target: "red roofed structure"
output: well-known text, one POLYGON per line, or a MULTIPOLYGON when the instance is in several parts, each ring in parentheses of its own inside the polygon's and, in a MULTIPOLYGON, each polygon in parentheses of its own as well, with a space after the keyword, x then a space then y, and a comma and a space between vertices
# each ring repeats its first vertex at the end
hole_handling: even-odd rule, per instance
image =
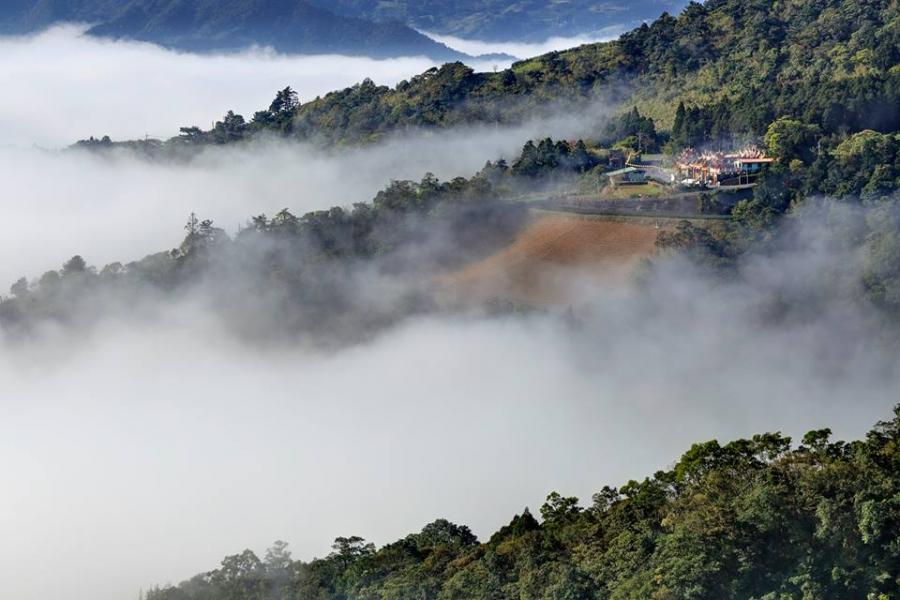
POLYGON ((752 146, 732 153, 707 151, 702 153, 689 148, 684 150, 674 165, 679 182, 719 188, 743 188, 755 186, 760 175, 766 171, 776 159, 766 156, 764 152, 752 146))

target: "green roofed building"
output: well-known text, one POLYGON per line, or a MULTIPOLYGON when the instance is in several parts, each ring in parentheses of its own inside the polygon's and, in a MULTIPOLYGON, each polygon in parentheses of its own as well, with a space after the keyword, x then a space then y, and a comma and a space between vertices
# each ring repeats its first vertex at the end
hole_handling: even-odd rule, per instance
POLYGON ((610 182, 616 185, 642 185, 648 182, 647 174, 646 170, 635 167, 628 167, 605 173, 604 176, 608 178, 610 182))

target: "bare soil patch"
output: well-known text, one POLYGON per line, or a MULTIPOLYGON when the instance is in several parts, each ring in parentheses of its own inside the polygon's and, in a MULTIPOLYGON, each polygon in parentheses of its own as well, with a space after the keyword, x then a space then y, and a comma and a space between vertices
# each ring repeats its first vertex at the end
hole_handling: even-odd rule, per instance
POLYGON ((510 245, 491 256, 441 278, 439 282, 443 299, 463 302, 506 301, 541 306, 564 304, 572 299, 574 281, 621 283, 626 280, 640 261, 656 254, 655 242, 658 230, 655 222, 649 219, 645 222, 608 220, 562 215, 551 215, 538 218, 518 235, 510 245))

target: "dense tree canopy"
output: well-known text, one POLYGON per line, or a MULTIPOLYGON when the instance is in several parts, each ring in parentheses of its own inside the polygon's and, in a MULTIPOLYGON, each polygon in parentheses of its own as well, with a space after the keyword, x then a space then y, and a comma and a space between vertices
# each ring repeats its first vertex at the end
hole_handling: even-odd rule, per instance
MULTIPOLYGON (((665 15, 609 43, 589 45, 520 62, 499 73, 477 73, 461 63, 446 64, 390 88, 368 81, 302 104, 288 86, 249 121, 230 111, 208 131, 190 125, 168 143, 145 142, 154 153, 190 151, 208 145, 236 144, 264 134, 331 144, 367 143, 404 128, 515 122, 544 109, 583 105, 604 92, 624 109, 579 141, 529 141, 515 160, 492 162, 470 179, 393 181, 367 203, 296 215, 286 208, 273 215, 256 215, 234 236, 192 214, 181 246, 126 264, 114 263, 97 270, 78 255, 34 280, 19 279, 0 302, 0 327, 17 334, 44 320, 78 324, 111 297, 171 296, 199 286, 210 286, 218 309, 248 334, 341 333, 358 336, 389 322, 430 309, 433 298, 417 287, 381 288, 373 299, 358 282, 374 273, 412 280, 463 264, 507 243, 524 221, 525 204, 505 201, 521 182, 530 187, 559 175, 592 177, 605 167, 586 140, 635 152, 760 141, 778 161, 747 198, 734 205, 731 221, 718 232, 685 222, 658 236, 659 249, 679 251, 727 276, 741 252, 767 253, 778 247, 771 236, 783 214, 803 219, 803 206, 823 193, 858 210, 836 225, 835 243, 847 244, 860 259, 853 287, 870 307, 895 318, 900 312, 900 7, 894 0, 710 0, 691 4, 678 16, 665 15)), ((897 600, 900 592, 900 409, 854 443, 831 441, 829 430, 810 431, 799 446, 777 432, 723 444, 714 440, 694 445, 669 469, 617 488, 605 487, 587 504, 553 491, 535 516, 527 509, 481 544, 467 527, 439 519, 407 537, 379 548, 355 534, 336 538, 331 555, 309 562, 293 560, 284 542, 275 542, 262 560, 249 550, 225 558, 219 568, 180 584, 152 590, 147 600, 420 600, 424 599, 689 600, 897 600)), ((109 139, 89 139, 82 146, 104 152, 115 146, 109 139)), ((772 297, 771 305, 781 307, 790 300, 772 297)))
POLYGON ((219 568, 178 585, 152 589, 146 600, 432 600, 519 600, 523 599, 602 600, 692 599, 805 600, 814 598, 888 600, 900 597, 900 405, 891 419, 877 424, 861 441, 832 441, 830 429, 810 431, 798 446, 778 432, 722 444, 714 440, 693 445, 670 469, 618 488, 604 487, 586 507, 575 498, 552 492, 541 510, 541 523, 526 509, 481 544, 467 528, 440 518, 416 533, 377 549, 358 536, 337 538, 331 555, 308 562, 290 560, 281 541, 266 553, 281 559, 261 561, 250 551, 225 558, 219 568))
POLYGON ((817 128, 827 135, 870 128, 882 132, 900 129, 896 107, 900 102, 900 34, 897 29, 898 6, 889 0, 874 0, 862 3, 852 0, 708 0, 705 4, 691 3, 677 18, 667 14, 610 42, 588 45, 523 61, 500 73, 477 73, 458 63, 431 70, 389 89, 368 82, 328 95, 297 108, 292 136, 343 142, 369 140, 391 130, 413 126, 441 126, 477 122, 511 122, 533 113, 538 106, 557 107, 560 102, 582 102, 603 94, 608 99, 629 97, 642 113, 686 145, 741 134, 763 135, 771 122, 785 115, 817 128))
POLYGON ((329 341, 359 339, 401 318, 411 316, 430 306, 428 296, 419 288, 444 269, 452 269, 504 245, 524 221, 526 207, 501 201, 496 187, 512 177, 510 170, 492 167, 493 184, 485 174, 443 182, 428 173, 420 182, 394 181, 378 193, 372 202, 296 215, 286 208, 271 216, 254 215, 233 237, 210 221, 191 214, 187 220, 184 239, 177 248, 128 263, 113 263, 100 269, 89 267, 81 256, 72 257, 58 270, 51 270, 32 281, 13 282, 8 297, 0 296, 0 328, 5 333, 26 333, 39 324, 48 321, 79 327, 110 315, 108 311, 153 299, 170 298, 196 288, 209 288, 217 304, 213 308, 242 333, 256 337, 301 336, 329 341), (374 295, 365 285, 374 276, 403 281, 374 295))
MULTIPOLYGON (((181 135, 165 143, 151 140, 126 144, 151 155, 189 154, 206 145, 242 142, 260 135, 273 135, 331 145, 374 142, 392 133, 410 128, 444 128, 457 125, 512 123, 565 108, 576 111, 601 98, 604 105, 618 102, 622 110, 603 125, 586 118, 582 138, 636 152, 677 152, 685 147, 732 146, 763 141, 794 177, 790 185, 806 194, 818 192, 836 195, 884 195, 896 187, 895 137, 900 125, 900 34, 897 27, 900 8, 889 0, 790 0, 708 0, 705 4, 692 3, 677 17, 666 14, 607 43, 592 44, 515 63, 511 68, 497 73, 479 73, 458 62, 434 68, 390 88, 367 80, 300 105, 290 87, 278 92, 268 109, 256 112, 249 121, 230 111, 207 132, 193 126, 183 127, 181 135)), ((552 158, 546 148, 521 165, 527 171, 541 170, 552 158)), ((80 145, 105 151, 117 144, 92 138, 80 145)), ((574 162, 590 168, 582 153, 574 162)))

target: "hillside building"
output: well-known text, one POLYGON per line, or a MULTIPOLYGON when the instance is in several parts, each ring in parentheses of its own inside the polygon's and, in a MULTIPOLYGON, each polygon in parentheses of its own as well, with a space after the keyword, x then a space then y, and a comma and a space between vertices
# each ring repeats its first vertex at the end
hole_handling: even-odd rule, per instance
POLYGON ((648 183, 648 178, 646 170, 634 167, 628 167, 609 172, 604 174, 613 185, 644 185, 648 183))
POLYGON ((686 185, 696 185, 714 188, 741 189, 755 186, 759 178, 775 160, 753 146, 736 152, 697 152, 690 148, 685 150, 676 161, 675 167, 676 181, 686 185))

